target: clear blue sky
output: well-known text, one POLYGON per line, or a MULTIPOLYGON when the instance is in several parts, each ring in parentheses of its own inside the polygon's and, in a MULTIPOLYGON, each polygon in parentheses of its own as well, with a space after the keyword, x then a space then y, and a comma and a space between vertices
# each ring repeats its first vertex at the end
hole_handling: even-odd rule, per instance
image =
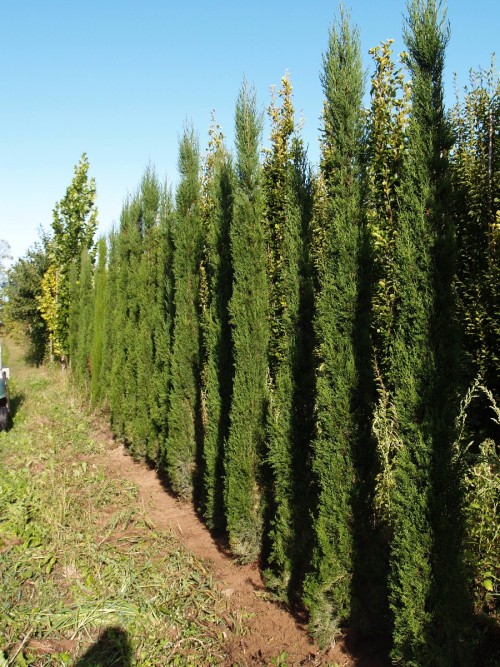
MULTIPOLYGON (((319 79, 322 55, 338 5, 336 0, 287 1, 187 0, 181 3, 164 0, 2 0, 0 30, 0 238, 9 241, 14 257, 22 256, 37 239, 39 225, 49 230, 54 204, 63 197, 81 153, 86 152, 97 184, 100 231, 106 231, 119 218, 123 198, 135 189, 148 162, 154 164, 160 177, 176 184, 178 136, 186 119, 192 120, 200 136, 200 147, 205 148, 212 108, 232 147, 234 103, 244 75, 255 85, 260 105, 269 104, 269 89, 289 69, 294 90, 296 111, 305 118, 303 135, 314 163, 318 160, 317 138, 323 95, 319 79)), ((492 51, 498 50, 500 27, 500 0, 447 0, 452 35, 447 54, 446 77, 447 103, 453 103, 453 73, 458 72, 460 85, 466 83, 469 69, 489 65, 492 51)), ((388 38, 394 38, 396 52, 403 49, 401 38, 405 0, 344 0, 359 28, 366 67, 373 70, 367 49, 388 38)))

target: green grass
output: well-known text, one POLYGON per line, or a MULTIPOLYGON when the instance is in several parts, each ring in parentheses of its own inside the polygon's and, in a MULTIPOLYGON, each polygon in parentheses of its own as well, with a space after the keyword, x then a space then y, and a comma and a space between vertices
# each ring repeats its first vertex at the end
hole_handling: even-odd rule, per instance
POLYGON ((227 611, 225 600, 217 591, 204 564, 186 551, 173 535, 156 529, 142 510, 136 487, 128 481, 111 479, 99 465, 99 457, 105 454, 106 444, 93 436, 92 418, 70 389, 65 375, 57 368, 26 368, 19 358, 19 350, 11 343, 11 396, 17 409, 10 432, 0 434, 0 634, 0 665, 63 665, 94 666, 223 665, 226 641, 241 630, 241 622, 227 611))

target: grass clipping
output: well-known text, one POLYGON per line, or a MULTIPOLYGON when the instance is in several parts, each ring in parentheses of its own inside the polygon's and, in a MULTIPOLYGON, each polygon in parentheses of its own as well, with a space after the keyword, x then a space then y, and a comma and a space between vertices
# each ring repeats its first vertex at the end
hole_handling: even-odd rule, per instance
POLYGON ((202 562, 186 552, 172 534, 157 531, 140 508, 137 489, 126 480, 112 480, 98 464, 98 457, 105 454, 105 443, 92 439, 90 417, 69 390, 66 376, 57 369, 26 369, 20 364, 12 389, 14 404, 19 404, 11 431, 0 434, 0 644, 0 665, 190 665, 223 664, 225 644, 236 625, 226 610, 224 599, 216 590, 202 562))

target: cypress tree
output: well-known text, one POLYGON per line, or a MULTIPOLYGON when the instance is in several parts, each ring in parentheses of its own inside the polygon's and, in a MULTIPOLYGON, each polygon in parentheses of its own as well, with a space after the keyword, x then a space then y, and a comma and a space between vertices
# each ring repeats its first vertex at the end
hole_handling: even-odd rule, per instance
POLYGON ((223 500, 223 457, 229 429, 229 414, 233 377, 233 363, 229 308, 233 281, 229 233, 231 223, 233 207, 234 173, 230 157, 224 146, 222 134, 217 126, 211 125, 209 148, 205 163, 203 186, 202 213, 204 241, 200 288, 201 300, 201 323, 203 343, 202 380, 203 453, 203 499, 204 515, 210 527, 222 528, 225 524, 223 500))
POLYGON ((92 344, 93 328, 94 294, 94 288, 92 282, 92 264, 88 249, 84 246, 81 255, 79 281, 78 282, 78 321, 76 355, 73 358, 73 370, 79 383, 87 389, 91 374, 90 353, 92 344))
POLYGON ((428 384, 432 392, 425 407, 432 428, 431 517, 434 534, 432 557, 432 596, 425 609, 431 609, 433 617, 428 644, 434 652, 428 663, 448 665, 470 664, 470 645, 466 638, 471 619, 470 602, 467 597, 462 555, 463 521, 457 508, 462 503, 460 481, 453 463, 453 442, 456 436, 455 420, 458 412, 458 355, 455 294, 452 286, 456 264, 455 232, 451 214, 449 155, 452 137, 444 109, 443 75, 445 52, 450 35, 444 2, 415 0, 408 3, 407 29, 404 36, 408 51, 408 63, 413 82, 412 105, 412 121, 409 126, 410 155, 412 172, 418 175, 412 187, 411 218, 415 225, 414 212, 425 216, 427 227, 424 234, 418 241, 422 244, 428 243, 432 261, 430 267, 434 299, 429 312, 431 343, 434 359, 434 369, 429 366, 428 384))
POLYGON ((124 363, 121 369, 119 381, 123 384, 122 393, 123 436, 134 457, 144 457, 144 446, 137 431, 138 391, 138 359, 140 312, 140 265, 142 253, 141 208, 141 198, 139 190, 132 198, 129 205, 125 228, 123 232, 126 237, 125 244, 125 264, 120 267, 126 277, 126 282, 123 286, 125 302, 124 326, 121 338, 121 345, 124 351, 124 363))
POLYGON ((282 592, 292 592, 292 572, 302 550, 303 535, 296 535, 296 514, 304 507, 296 492, 297 448, 306 446, 303 440, 304 430, 300 428, 297 420, 299 388, 302 379, 298 377, 299 361, 303 353, 300 327, 303 249, 303 213, 297 184, 304 180, 295 172, 299 165, 294 161, 301 148, 295 128, 291 83, 287 74, 282 80, 282 86, 278 94, 283 101, 280 108, 274 97, 268 113, 271 121, 271 148, 267 153, 263 169, 263 184, 265 195, 265 214, 267 230, 269 298, 270 308, 269 373, 269 407, 267 417, 267 462, 270 467, 272 491, 269 512, 271 517, 269 538, 270 550, 268 561, 272 570, 266 579, 282 592))
POLYGON ((168 476, 174 492, 186 498, 192 497, 195 487, 200 440, 200 333, 199 306, 199 275, 201 255, 200 178, 200 163, 198 141, 192 128, 186 128, 180 142, 179 163, 180 180, 177 191, 176 204, 176 222, 174 230, 174 251, 173 264, 175 288, 175 312, 171 370, 171 390, 169 399, 168 438, 165 452, 168 476))
POLYGON ((103 362, 103 354, 110 351, 104 348, 104 334, 106 323, 106 294, 107 272, 106 268, 107 252, 106 240, 103 236, 98 242, 98 258, 94 281, 95 287, 95 294, 93 320, 93 333, 92 346, 90 355, 91 369, 91 383, 90 390, 92 403, 96 405, 100 403, 103 397, 101 381, 100 381, 103 362))
MULTIPOLYGON (((430 472, 429 442, 425 442, 420 430, 418 403, 422 390, 423 369, 428 371, 429 343, 428 301, 433 298, 428 274, 418 275, 418 252, 428 257, 428 249, 417 244, 418 236, 402 209, 402 191, 405 186, 410 87, 404 84, 403 75, 392 63, 391 40, 372 50, 376 65, 376 72, 372 80, 372 99, 369 120, 368 145, 368 206, 367 217, 372 249, 374 282, 371 303, 373 359, 378 398, 373 417, 373 426, 378 458, 378 470, 375 486, 375 514, 386 540, 390 570, 388 586, 389 601, 393 614, 395 643, 425 642, 425 620, 415 614, 413 627, 403 628, 404 611, 398 619, 398 605, 424 605, 429 594, 430 574, 429 476, 430 472), (401 583, 411 589, 411 600, 404 598, 396 584, 394 573, 398 567, 402 570, 401 583), (421 574, 413 580, 404 576, 418 566, 421 574), (413 487, 416 472, 420 475, 421 493, 413 487), (407 553, 403 558, 403 546, 398 543, 403 540, 407 553), (408 496, 408 506, 399 508, 408 496), (410 318, 419 316, 412 327, 410 318), (413 462, 420 455, 420 465, 413 462)), ((421 261, 420 267, 429 271, 429 266, 421 261)))
POLYGON ((108 256, 104 299, 105 305, 104 312, 103 335, 102 347, 103 353, 98 381, 99 385, 99 393, 104 409, 110 409, 112 386, 112 371, 113 363, 116 353, 116 347, 115 343, 117 335, 116 321, 118 302, 118 252, 117 248, 119 236, 117 230, 113 228, 109 233, 107 244, 109 249, 108 256))
POLYGON ((261 167, 259 161, 259 145, 262 129, 262 115, 257 111, 255 94, 244 82, 237 101, 235 118, 236 132, 236 163, 237 181, 235 190, 234 209, 230 232, 234 280, 230 308, 234 353, 234 377, 229 434, 224 464, 225 474, 224 494, 227 524, 231 548, 242 560, 251 561, 258 557, 261 548, 262 530, 262 499, 261 464, 265 435, 265 416, 268 342, 269 338, 268 311, 268 290, 266 270, 266 248, 261 167))
POLYGON ((318 496, 314 520, 315 543, 310 572, 306 578, 304 600, 311 613, 311 626, 321 643, 326 644, 332 640, 341 622, 348 618, 351 612, 351 582, 353 571, 352 503, 355 478, 353 451, 356 440, 356 424, 354 397, 357 380, 353 339, 357 304, 357 261, 360 226, 360 159, 361 155, 363 75, 358 30, 350 27, 348 15, 342 12, 330 32, 328 49, 323 58, 322 84, 325 96, 321 150, 322 154, 313 228, 313 254, 315 266, 315 313, 314 326, 316 343, 316 431, 312 446, 312 470, 318 496))
POLYGON ((135 278, 132 267, 132 258, 136 244, 136 234, 137 230, 134 219, 139 204, 130 198, 123 205, 120 220, 120 227, 116 241, 116 259, 114 263, 116 270, 116 295, 112 330, 113 332, 113 355, 110 378, 110 404, 113 429, 117 436, 127 438, 130 431, 130 423, 135 411, 135 377, 131 368, 136 316, 136 305, 134 295, 134 282, 135 278))
MULTIPOLYGON (((77 367, 78 342, 79 334, 78 332, 80 320, 79 315, 79 303, 80 299, 79 280, 81 269, 81 253, 77 261, 76 259, 68 266, 68 283, 65 288, 67 292, 66 296, 67 300, 67 318, 66 349, 65 354, 72 360, 74 369, 77 367)), ((60 345, 60 339, 57 335, 57 329, 54 329, 54 341, 58 341, 54 351, 57 356, 63 356, 63 349, 60 345)), ((57 306, 58 276, 56 268, 55 270, 55 282, 53 294, 55 298, 54 305, 57 306)), ((54 312, 57 313, 57 307, 54 312)))
POLYGON ((141 239, 141 247, 137 267, 137 294, 138 316, 135 352, 136 366, 136 409, 134 417, 134 437, 136 453, 155 461, 157 457, 157 445, 150 413, 151 388, 154 369, 154 325, 156 286, 156 273, 155 230, 158 223, 161 189, 157 178, 152 168, 148 167, 142 179, 138 195, 140 202, 138 226, 141 239))
POLYGON ((165 445, 168 432, 168 400, 171 383, 171 360, 174 314, 173 251, 173 235, 174 213, 171 193, 166 183, 161 189, 160 195, 158 224, 153 231, 153 242, 152 246, 155 257, 155 289, 152 318, 152 329, 154 356, 154 362, 149 405, 154 439, 154 444, 148 447, 148 456, 156 458, 160 472, 165 473, 165 445))
POLYGON ((466 652, 453 647, 452 633, 460 633, 460 585, 458 554, 459 529, 453 516, 453 481, 450 464, 451 440, 453 436, 454 354, 451 283, 453 260, 452 235, 447 214, 447 153, 451 144, 444 117, 441 78, 448 33, 444 15, 435 2, 416 1, 409 3, 405 38, 409 51, 407 61, 412 75, 411 114, 406 121, 407 89, 397 96, 397 89, 402 86, 401 75, 394 73, 388 46, 375 53, 378 67, 374 82, 370 129, 369 214, 375 281, 372 298, 374 362, 379 398, 372 423, 380 461, 375 496, 376 512, 385 525, 388 550, 388 594, 393 630, 392 660, 405 665, 458 664, 465 660, 466 652))

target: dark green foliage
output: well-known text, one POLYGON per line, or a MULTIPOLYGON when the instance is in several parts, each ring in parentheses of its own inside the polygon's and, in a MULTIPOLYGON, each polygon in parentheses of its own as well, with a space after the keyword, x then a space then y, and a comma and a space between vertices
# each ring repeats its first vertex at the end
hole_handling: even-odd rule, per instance
MULTIPOLYGON (((269 547, 268 561, 272 571, 267 579, 282 593, 292 592, 293 584, 291 580, 294 568, 303 552, 302 534, 297 536, 297 515, 306 508, 303 499, 297 497, 297 475, 298 447, 306 448, 305 430, 297 421, 305 375, 299 377, 298 370, 304 352, 301 334, 301 289, 304 281, 301 274, 305 251, 303 244, 303 210, 301 198, 301 187, 307 177, 305 173, 297 173, 308 168, 299 157, 303 152, 301 141, 295 133, 295 127, 291 85, 288 76, 284 76, 279 94, 282 99, 281 108, 274 100, 268 110, 271 121, 271 148, 267 153, 263 170, 263 183, 265 195, 265 214, 267 230, 270 330, 269 353, 269 405, 267 417, 267 456, 271 477, 269 547)), ((300 474, 305 472, 302 464, 300 474)))
POLYGON ((102 335, 104 350, 110 352, 110 358, 105 354, 96 382, 100 384, 103 398, 109 401, 114 432, 127 442, 134 456, 148 459, 164 468, 160 451, 166 438, 173 307, 172 264, 172 210, 170 192, 162 189, 152 168, 147 168, 137 193, 124 204, 119 232, 111 232, 105 303, 105 314, 102 335))
POLYGON ((94 405, 100 404, 103 398, 103 387, 101 383, 101 377, 103 362, 103 355, 109 354, 109 349, 104 347, 104 340, 107 314, 106 305, 107 273, 106 267, 107 253, 106 240, 103 236, 98 242, 98 258, 94 281, 94 299, 93 330, 92 345, 90 353, 90 361, 91 379, 90 390, 91 400, 94 405))
POLYGON ((230 232, 234 281, 230 307, 234 352, 234 378, 229 435, 225 457, 225 500, 227 525, 232 551, 241 558, 250 561, 258 557, 261 548, 262 528, 262 497, 260 464, 265 436, 265 414, 268 342, 269 338, 268 311, 268 290, 266 270, 266 250, 261 168, 259 161, 259 146, 262 124, 261 114, 257 112, 255 95, 245 83, 240 92, 236 107, 236 159, 237 181, 235 192, 233 218, 230 232))
POLYGON ((122 238, 124 254, 121 259, 124 263, 120 268, 127 278, 119 298, 124 298, 125 316, 124 326, 121 335, 121 346, 124 352, 124 364, 120 371, 119 381, 121 385, 122 394, 123 436, 133 455, 139 457, 144 456, 145 446, 138 434, 136 417, 138 406, 138 366, 140 314, 140 268, 142 253, 141 202, 140 191, 129 201, 125 223, 125 227, 122 231, 122 238))
POLYGON ((140 202, 138 212, 138 229, 140 237, 140 248, 138 261, 135 265, 134 277, 137 286, 136 290, 137 314, 134 351, 136 386, 136 402, 133 420, 133 435, 130 440, 134 443, 134 454, 142 456, 146 456, 153 460, 157 459, 157 442, 150 414, 152 394, 152 381, 154 369, 154 330, 156 285, 156 228, 158 224, 161 190, 158 180, 152 169, 148 168, 143 176, 137 197, 140 202))
POLYGON ((78 321, 76 354, 72 359, 72 368, 79 384, 87 389, 91 378, 91 364, 90 357, 92 345, 94 316, 94 289, 92 276, 93 270, 88 249, 84 247, 81 254, 80 271, 78 285, 78 321))
POLYGON ((113 430, 118 436, 126 439, 129 435, 135 410, 135 399, 136 385, 134 367, 135 337, 137 318, 137 305, 135 297, 136 279, 134 269, 137 265, 138 230, 136 225, 139 202, 129 199, 123 206, 120 219, 120 228, 117 236, 115 265, 117 269, 112 325, 114 351, 110 374, 110 392, 109 397, 113 430))
POLYGON ((209 150, 205 164, 202 213, 204 242, 200 289, 201 323, 203 343, 202 387, 203 455, 203 499, 204 515, 209 526, 221 528, 225 525, 223 500, 223 457, 229 429, 229 420, 233 375, 233 363, 229 308, 233 282, 229 233, 231 224, 233 207, 234 175, 231 159, 223 143, 223 136, 214 125, 210 132, 209 150))
POLYGON ((105 312, 102 336, 102 348, 103 352, 100 370, 98 379, 99 387, 99 394, 104 407, 108 409, 110 405, 112 370, 114 358, 118 354, 115 342, 116 340, 117 332, 115 320, 117 311, 117 300, 118 262, 117 250, 118 242, 118 232, 113 228, 108 235, 108 256, 105 286, 106 286, 104 298, 105 306, 105 312))
POLYGON ((315 317, 314 324, 316 340, 316 432, 313 442, 312 470, 318 495, 318 503, 314 519, 315 544, 311 567, 305 583, 305 601, 311 613, 311 626, 321 642, 327 644, 337 632, 338 624, 349 617, 351 610, 351 580, 353 571, 352 498, 355 479, 353 452, 356 440, 356 425, 353 402, 357 380, 354 346, 358 274, 357 260, 361 218, 360 205, 360 159, 361 153, 363 76, 358 32, 350 27, 348 18, 343 12, 330 32, 329 45, 323 60, 322 80, 325 97, 323 119, 321 168, 316 193, 315 213, 313 220, 313 254, 315 266, 315 317))
MULTIPOLYGON (((413 182, 407 224, 413 230, 421 228, 421 235, 415 238, 416 262, 419 269, 427 258, 421 251, 427 246, 430 256, 428 276, 434 302, 424 304, 430 327, 431 358, 427 367, 422 366, 422 381, 421 404, 413 423, 420 419, 424 439, 429 424, 431 428, 432 446, 430 480, 432 488, 428 512, 433 532, 431 595, 422 612, 432 612, 432 624, 425 644, 430 648, 428 664, 469 665, 470 651, 466 633, 470 620, 470 605, 466 595, 462 553, 463 521, 457 509, 461 503, 460 482, 452 462, 456 415, 458 411, 458 351, 455 314, 456 306, 452 286, 456 263, 455 237, 451 214, 449 156, 452 140, 444 109, 442 81, 446 48, 450 33, 444 6, 441 2, 414 0, 408 7, 408 28, 404 35, 409 54, 408 63, 413 83, 412 102, 413 119, 409 126, 409 164, 413 182), (415 212, 421 220, 417 222, 415 212)), ((415 492, 422 493, 422 483, 416 478, 415 492)), ((418 361, 414 360, 414 373, 418 377, 418 361)), ((425 347, 417 355, 424 360, 425 347)), ((416 616, 414 609, 408 608, 412 617, 416 616)))
POLYGON ((171 192, 165 184, 160 194, 158 225, 154 227, 152 248, 155 257, 154 266, 156 285, 154 301, 151 305, 153 311, 151 319, 154 355, 154 363, 149 402, 154 441, 154 446, 148 448, 148 455, 156 459, 160 468, 164 471, 164 447, 168 432, 168 402, 171 379, 171 360, 174 312, 173 253, 173 241, 172 237, 174 220, 174 215, 171 192))
POLYGON ((199 277, 202 243, 202 234, 200 204, 200 163, 198 141, 192 128, 186 128, 180 142, 179 166, 180 176, 176 200, 176 219, 173 236, 174 242, 173 266, 175 289, 175 311, 171 371, 171 390, 169 400, 168 439, 165 451, 168 477, 175 493, 187 498, 192 496, 197 476, 197 456, 201 438, 200 409, 200 333, 199 310, 199 277))
POLYGON ((70 266, 69 271, 68 296, 67 341, 67 352, 69 353, 70 359, 74 360, 73 368, 76 368, 77 364, 76 360, 78 353, 78 343, 80 318, 79 317, 79 307, 80 297, 79 280, 81 269, 81 253, 78 261, 74 260, 70 266))

